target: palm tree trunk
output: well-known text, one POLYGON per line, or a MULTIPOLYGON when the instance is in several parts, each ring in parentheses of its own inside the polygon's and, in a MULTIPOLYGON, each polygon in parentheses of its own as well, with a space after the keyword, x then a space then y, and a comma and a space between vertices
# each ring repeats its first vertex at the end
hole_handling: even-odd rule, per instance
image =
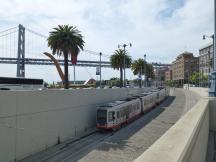
POLYGON ((122 89, 123 85, 123 70, 124 69, 120 68, 120 86, 122 89))
POLYGON ((64 89, 68 89, 69 88, 68 77, 68 53, 64 53, 64 66, 65 76, 64 80, 65 78, 64 83, 64 89))

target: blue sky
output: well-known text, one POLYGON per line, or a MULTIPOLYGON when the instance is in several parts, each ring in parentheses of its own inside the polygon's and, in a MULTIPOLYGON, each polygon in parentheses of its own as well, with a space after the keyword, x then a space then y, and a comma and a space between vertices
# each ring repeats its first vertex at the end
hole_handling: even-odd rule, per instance
MULTIPOLYGON (((31 0, 0 0, 0 30, 20 24, 39 32, 47 36, 51 29, 59 24, 69 24, 77 26, 79 30, 81 30, 85 40, 85 48, 94 51, 100 51, 107 54, 112 54, 119 43, 123 43, 132 42, 133 46, 129 51, 133 59, 142 58, 144 54, 147 54, 147 60, 168 63, 173 61, 177 55, 186 50, 198 55, 198 49, 202 46, 211 41, 211 40, 202 41, 202 34, 212 34, 213 30, 213 0, 117 0, 94 0, 90 1, 84 0, 31 0)), ((31 67, 27 65, 27 77, 41 77, 50 82, 60 80, 54 67, 40 66, 31 67)), ((95 73, 95 68, 77 68, 77 80, 88 79, 90 76, 96 78, 95 73)), ((0 72, 0 76, 14 76, 16 71, 15 66, 0 65, 5 70, 0 72)), ((113 76, 118 76, 120 72, 109 69, 103 69, 103 78, 107 79, 113 76)), ((135 78, 129 70, 126 78, 135 78)), ((84 55, 80 54, 80 59, 85 59, 84 55)), ((73 69, 71 67, 70 71, 72 76, 73 69)))
POLYGON ((175 11, 183 7, 184 7, 184 6, 186 2, 185 0, 168 0, 165 2, 165 6, 167 6, 162 10, 160 11, 158 15, 161 20, 162 18, 162 20, 167 18, 171 18, 173 15, 174 13, 175 15, 175 11))

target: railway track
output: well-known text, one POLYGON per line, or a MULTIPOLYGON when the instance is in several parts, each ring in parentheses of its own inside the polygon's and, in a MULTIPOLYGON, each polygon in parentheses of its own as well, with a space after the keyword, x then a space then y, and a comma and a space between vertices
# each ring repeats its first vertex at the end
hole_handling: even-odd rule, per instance
POLYGON ((73 161, 76 161, 85 154, 89 152, 87 151, 90 151, 92 147, 94 147, 98 144, 102 142, 106 139, 114 134, 113 132, 103 133, 97 131, 85 137, 80 139, 73 142, 66 143, 56 151, 54 152, 50 155, 37 160, 37 162, 65 162, 69 161, 72 162, 71 159, 73 159, 73 161))

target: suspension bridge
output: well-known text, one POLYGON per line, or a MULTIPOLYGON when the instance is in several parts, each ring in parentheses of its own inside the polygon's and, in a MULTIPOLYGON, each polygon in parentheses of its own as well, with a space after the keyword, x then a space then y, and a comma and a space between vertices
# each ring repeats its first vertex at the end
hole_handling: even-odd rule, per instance
MULTIPOLYGON (((47 36, 25 27, 22 25, 20 25, 15 27, 9 28, 3 31, 0 31, 0 64, 17 64, 17 74, 16 72, 17 77, 25 77, 25 65, 54 65, 53 61, 43 54, 45 52, 51 52, 50 48, 47 45, 47 36)), ((105 54, 100 54, 100 52, 91 51, 91 50, 84 49, 79 56, 76 66, 91 67, 97 67, 99 66, 107 68, 111 68, 111 64, 109 61, 110 56, 105 54)), ((152 63, 153 66, 167 66, 170 64, 152 63)), ((64 59, 57 59, 60 65, 64 65, 64 59)), ((69 62, 69 66, 73 66, 71 62, 69 62)))

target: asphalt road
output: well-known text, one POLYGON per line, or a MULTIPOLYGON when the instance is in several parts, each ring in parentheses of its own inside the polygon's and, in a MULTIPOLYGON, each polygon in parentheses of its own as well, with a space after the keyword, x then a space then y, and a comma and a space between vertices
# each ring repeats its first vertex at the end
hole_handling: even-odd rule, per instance
POLYGON ((25 159, 21 162, 29 161, 27 162, 76 162, 74 161, 84 162, 131 162, 143 153, 147 149, 162 135, 183 115, 192 107, 196 104, 200 97, 200 96, 190 91, 181 89, 171 89, 171 96, 160 105, 150 112, 132 123, 114 133, 101 133, 97 132, 90 135, 78 141, 70 143, 63 144, 52 149, 48 152, 43 152, 34 156, 25 159))

